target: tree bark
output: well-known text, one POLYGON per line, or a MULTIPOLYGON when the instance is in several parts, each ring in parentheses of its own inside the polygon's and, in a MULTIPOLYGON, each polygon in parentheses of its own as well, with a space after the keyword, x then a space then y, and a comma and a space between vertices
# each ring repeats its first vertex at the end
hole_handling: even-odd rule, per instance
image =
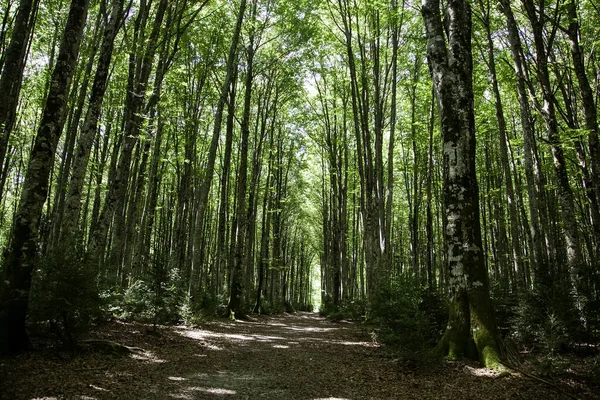
MULTIPOLYGON (((226 67, 226 75, 221 88, 219 100, 216 109, 212 136, 208 152, 208 156, 202 180, 200 185, 197 202, 197 222, 198 226, 203 226, 208 203, 208 199, 213 177, 218 145, 221 133, 224 107, 227 101, 228 94, 237 64, 238 45, 246 8, 247 0, 241 0, 238 11, 236 23, 230 45, 228 55, 226 67)), ((199 258, 200 253, 195 249, 195 264, 200 264, 199 258)))
MULTIPOLYGON (((120 220, 115 222, 116 232, 116 237, 121 237, 125 229, 125 220, 126 193, 129 182, 133 151, 138 141, 142 120, 141 113, 147 90, 147 86, 153 66, 155 52, 157 48, 163 20, 168 4, 168 0, 161 0, 157 9, 151 33, 148 39, 148 45, 139 61, 134 53, 130 54, 130 66, 128 88, 126 99, 124 133, 123 131, 122 147, 118 161, 114 179, 110 182, 105 202, 96 225, 92 230, 90 244, 88 250, 92 262, 96 268, 101 269, 105 266, 104 258, 106 250, 109 230, 114 217, 117 213, 120 220)), ((142 8, 135 24, 143 24, 142 21, 146 18, 148 10, 142 8)), ((136 40, 140 40, 139 36, 136 40)))
POLYGON ((548 287, 550 278, 548 254, 547 226, 546 211, 545 181, 535 142, 533 122, 526 86, 527 72, 524 65, 522 45, 518 29, 509 0, 500 0, 500 8, 505 16, 508 32, 508 38, 510 45, 517 82, 517 89, 524 143, 524 163, 529 199, 529 208, 531 221, 530 226, 530 234, 533 245, 532 254, 530 258, 530 263, 534 272, 535 285, 540 288, 548 287))
MULTIPOLYGON (((83 126, 79 138, 71 175, 69 182, 67 196, 65 202, 65 214, 63 224, 60 228, 61 232, 71 236, 76 233, 81 209, 81 200, 85 176, 94 139, 97 134, 97 127, 108 79, 108 75, 111 62, 115 39, 122 21, 124 0, 115 0, 112 5, 110 20, 105 28, 98 62, 83 126)), ((72 244, 71 237, 63 242, 72 244)), ((61 241, 62 233, 59 237, 59 244, 61 241)))
MULTIPOLYGON (((240 158, 237 185, 237 196, 236 224, 237 228, 232 238, 233 256, 232 274, 229 303, 228 307, 230 312, 233 312, 239 315, 242 313, 244 285, 243 279, 244 275, 244 267, 249 268, 249 265, 243 266, 246 233, 248 222, 246 218, 248 214, 246 208, 247 202, 246 198, 247 182, 249 129, 254 71, 253 67, 255 50, 254 46, 255 36, 252 31, 247 49, 247 63, 244 98, 244 105, 241 125, 240 158)), ((257 11, 257 1, 252 3, 252 10, 251 17, 254 21, 257 11)))
POLYGON ((36 259, 40 217, 48 194, 49 179, 57 146, 65 120, 67 108, 66 100, 76 65, 89 5, 89 0, 72 0, 55 68, 52 75, 52 81, 40 124, 32 150, 15 221, 11 235, 11 242, 6 252, 2 280, 0 284, 0 352, 23 350, 29 345, 25 325, 28 308, 28 299, 32 275, 36 259))
POLYGON ((536 68, 539 84, 542 91, 543 103, 541 113, 545 123, 552 154, 561 211, 561 219, 563 223, 567 248, 567 260, 573 285, 580 295, 587 295, 587 285, 583 277, 585 273, 586 266, 584 262, 575 209, 574 196, 569 182, 563 146, 561 141, 555 108, 555 98, 549 75, 547 49, 543 33, 545 9, 539 10, 540 16, 532 0, 522 0, 529 20, 531 24, 536 51, 536 68))
MULTIPOLYGON (((20 0, 16 16, 14 21, 13 30, 10 42, 2 58, 4 63, 1 69, 0 82, 0 123, 0 178, 8 173, 3 167, 8 148, 8 144, 11 132, 14 125, 26 58, 27 48, 35 23, 39 0, 20 0)), ((0 201, 2 197, 2 192, 0 192, 0 201)))
POLYGON ((448 30, 447 45, 440 13, 439 0, 424 0, 422 10, 426 30, 427 50, 431 73, 436 91, 443 135, 444 203, 447 214, 447 222, 444 227, 447 244, 450 292, 452 301, 447 329, 437 348, 440 353, 456 358, 468 355, 470 338, 474 340, 479 359, 485 367, 498 367, 500 359, 496 337, 496 328, 489 295, 488 279, 484 264, 479 213, 479 197, 475 166, 475 128, 472 77, 471 30, 471 10, 468 2, 463 0, 450 0, 447 6, 448 30))
POLYGON ((585 68, 585 64, 583 52, 579 40, 579 23, 576 6, 576 1, 569 0, 567 5, 568 7, 568 14, 570 21, 567 32, 571 45, 571 50, 574 70, 578 81, 580 94, 582 99, 582 106, 584 111, 585 127, 587 131, 587 139, 590 153, 591 179, 588 186, 585 187, 590 203, 591 220, 595 238, 595 257, 596 261, 600 260, 600 211, 598 207, 600 200, 600 147, 598 122, 596 104, 593 93, 585 68))

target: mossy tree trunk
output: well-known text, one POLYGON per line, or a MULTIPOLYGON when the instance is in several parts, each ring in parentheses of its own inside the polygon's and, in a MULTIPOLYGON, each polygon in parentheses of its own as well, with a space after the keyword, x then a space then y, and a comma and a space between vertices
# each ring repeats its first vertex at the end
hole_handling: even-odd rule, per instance
POLYGON ((490 300, 487 272, 485 268, 480 225, 478 188, 475 166, 475 137, 474 106, 472 82, 471 11, 469 3, 463 0, 449 0, 446 8, 447 30, 442 23, 439 0, 424 0, 422 10, 426 30, 427 50, 431 72, 438 101, 443 143, 444 204, 447 216, 444 228, 447 246, 450 292, 452 301, 447 329, 437 348, 439 352, 454 359, 471 355, 471 344, 473 339, 480 360, 485 367, 498 367, 500 359, 496 337, 496 327, 490 300))
POLYGON ((56 65, 52 75, 50 88, 39 127, 32 150, 15 221, 11 235, 11 242, 6 251, 2 280, 0 284, 0 353, 10 351, 17 352, 25 349, 29 345, 25 326, 28 309, 28 299, 37 251, 39 224, 43 207, 48 195, 49 179, 57 146, 66 118, 68 93, 75 69, 90 0, 72 0, 56 65))

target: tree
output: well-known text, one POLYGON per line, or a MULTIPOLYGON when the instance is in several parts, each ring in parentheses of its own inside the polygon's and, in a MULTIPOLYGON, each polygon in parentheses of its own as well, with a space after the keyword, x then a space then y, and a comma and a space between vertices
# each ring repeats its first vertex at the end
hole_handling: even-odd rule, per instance
POLYGON ((543 31, 546 20, 546 13, 542 3, 538 11, 532 0, 523 0, 523 4, 532 27, 533 38, 536 51, 536 69, 538 81, 542 92, 542 104, 540 108, 540 112, 544 120, 551 148, 561 210, 561 218, 564 226, 567 249, 567 259, 571 276, 574 286, 580 295, 585 296, 588 290, 587 285, 583 277, 585 269, 575 207, 574 195, 570 185, 563 145, 560 137, 558 121, 556 117, 554 92, 551 84, 548 66, 548 51, 545 41, 543 31))
MULTIPOLYGON (((580 25, 575 1, 571 0, 567 2, 569 25, 568 23, 567 32, 571 46, 574 71, 576 75, 582 100, 582 106, 584 113, 585 128, 587 131, 587 139, 590 156, 591 176, 591 181, 584 182, 586 191, 590 204, 591 221, 595 237, 596 247, 594 256, 597 263, 600 259, 600 212, 599 208, 600 196, 600 142, 598 138, 599 131, 597 113, 593 92, 586 71, 583 50, 580 44, 580 25)), ((584 168, 587 163, 583 157, 584 168)))
POLYGON ((43 206, 48 194, 49 177, 55 152, 65 120, 67 108, 66 100, 76 65, 79 48, 83 34, 89 4, 89 0, 72 0, 71 5, 50 87, 43 114, 31 153, 18 210, 11 236, 11 242, 5 254, 3 274, 0 289, 0 352, 24 350, 28 345, 28 339, 25 327, 32 273, 36 264, 39 224, 43 206))
MULTIPOLYGON (((4 182, 8 173, 7 169, 4 165, 9 143, 10 134, 13 128, 21 86, 27 50, 36 20, 37 10, 39 4, 39 0, 25 0, 20 2, 14 24, 10 43, 6 50, 5 54, 2 58, 3 64, 0 68, 1 72, 0 79, 0 93, 4 93, 0 98, 0 181, 4 182)), ((2 197, 2 190, 3 184, 0 184, 0 200, 2 197)))
POLYGON ((500 359, 496 337, 495 321, 489 297, 488 279, 484 261, 479 214, 479 198, 475 167, 475 130, 472 79, 471 26, 471 9, 468 1, 458 0, 449 1, 446 9, 447 31, 442 23, 439 0, 425 0, 422 8, 427 40, 427 51, 431 74, 436 92, 443 139, 444 175, 444 204, 447 215, 447 222, 444 228, 447 242, 448 262, 451 303, 448 327, 436 350, 454 359, 469 355, 470 338, 474 340, 479 360, 487 367, 498 367, 500 359))
MULTIPOLYGON (((80 214, 82 193, 85 176, 94 139, 97 132, 97 126, 106 89, 111 62, 115 39, 122 21, 124 0, 115 0, 111 8, 110 19, 105 28, 93 84, 83 126, 79 138, 71 175, 69 182, 65 208, 65 219, 60 229, 66 236, 65 242, 67 251, 72 247, 74 240, 78 235, 78 225, 80 214)), ((59 242, 62 235, 59 235, 59 242)))

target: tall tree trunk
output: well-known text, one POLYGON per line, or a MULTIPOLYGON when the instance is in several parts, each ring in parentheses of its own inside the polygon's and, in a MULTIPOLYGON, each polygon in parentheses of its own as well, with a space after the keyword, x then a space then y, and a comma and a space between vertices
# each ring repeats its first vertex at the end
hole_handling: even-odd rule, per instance
POLYGON ((52 75, 52 83, 45 105, 41 121, 32 150, 15 221, 11 235, 11 242, 6 252, 2 280, 0 284, 0 353, 11 351, 21 351, 29 345, 25 325, 32 274, 36 260, 39 225, 43 206, 47 198, 50 174, 57 146, 65 120, 67 108, 66 100, 76 65, 80 45, 87 16, 89 0, 72 0, 61 44, 56 66, 52 75))
MULTIPOLYGON (((244 251, 246 232, 248 223, 246 219, 248 214, 246 208, 247 173, 248 167, 248 150, 250 114, 251 109, 252 89, 254 77, 254 71, 253 67, 255 50, 254 45, 254 32, 252 32, 247 49, 247 64, 245 84, 244 105, 241 125, 240 158, 237 185, 237 191, 236 195, 237 199, 236 222, 237 228, 232 239, 233 253, 232 277, 231 281, 230 296, 228 307, 230 312, 240 315, 242 312, 242 303, 244 288, 243 276, 244 268, 249 268, 249 265, 243 265, 244 258, 244 251)), ((252 19, 254 20, 257 10, 257 2, 255 1, 252 6, 252 19)))
POLYGON ((435 90, 432 89, 428 132, 429 132, 427 164, 426 185, 426 194, 427 198, 426 209, 426 225, 427 247, 426 253, 427 263, 427 281, 430 289, 434 289, 437 287, 436 272, 436 265, 434 249, 433 217, 432 208, 433 199, 432 198, 432 189, 434 168, 433 155, 433 140, 435 109, 435 90))
POLYGON ((506 189, 510 224, 510 233, 513 269, 516 273, 517 277, 516 287, 522 289, 526 283, 522 258, 522 249, 517 204, 508 153, 508 139, 503 107, 500 95, 499 85, 496 70, 496 65, 491 27, 490 14, 490 1, 488 0, 485 4, 480 1, 486 33, 488 52, 488 58, 487 63, 495 101, 496 116, 498 123, 500 158, 502 169, 502 181, 506 189))
POLYGON ((431 73, 436 90, 440 117, 442 125, 444 168, 444 204, 447 214, 447 223, 443 226, 447 241, 448 263, 450 274, 451 305, 448 327, 438 346, 438 351, 452 358, 467 356, 471 334, 480 360, 485 367, 498 367, 500 359, 496 337, 496 328, 489 295, 488 279, 484 264, 479 213, 479 197, 475 166, 475 128, 472 77, 471 30, 471 12, 469 2, 462 0, 450 0, 447 5, 448 31, 447 45, 440 13, 439 0, 424 0, 422 10, 426 30, 427 50, 431 73))
POLYGON ((258 276, 256 302, 253 311, 255 313, 259 313, 261 309, 261 305, 265 278, 268 270, 269 252, 269 244, 271 228, 272 225, 271 220, 273 213, 270 211, 274 208, 273 201, 273 166, 274 162, 273 157, 274 132, 271 132, 269 139, 269 155, 268 168, 266 180, 266 186, 267 190, 263 198, 262 215, 262 222, 260 246, 258 276))
MULTIPOLYGON (((157 9, 151 33, 148 39, 148 46, 139 60, 134 52, 130 54, 130 65, 128 89, 125 110, 125 120, 121 151, 118 160, 115 177, 110 182, 106 199, 97 224, 92 231, 89 250, 91 261, 97 269, 105 266, 104 260, 110 227, 114 217, 117 216, 119 221, 115 221, 116 237, 121 237, 125 228, 125 220, 126 193, 129 182, 133 151, 138 141, 142 120, 142 110, 147 90, 147 86, 153 66, 155 53, 158 45, 163 20, 168 4, 168 0, 161 0, 157 9)), ((145 21, 147 9, 142 8, 136 21, 136 25, 145 21)), ((138 36, 135 40, 141 40, 138 36)))
POLYGON ((574 196, 569 182, 565 156, 555 112, 555 99, 548 68, 548 56, 543 31, 546 11, 543 9, 537 10, 532 0, 522 0, 529 20, 531 24, 536 51, 536 68, 538 80, 542 91, 543 103, 541 113, 545 123, 552 153, 561 211, 561 218, 565 232, 565 236, 567 248, 567 260, 574 287, 580 295, 587 295, 587 284, 584 278, 584 273, 586 268, 583 258, 582 250, 575 209, 574 196))
MULTIPOLYGON (((65 202, 65 212, 64 221, 60 229, 69 236, 72 236, 63 242, 72 245, 72 237, 76 234, 81 208, 81 199, 85 176, 94 139, 97 135, 97 127, 103 101, 106 90, 110 65, 116 36, 123 17, 123 8, 124 0, 115 0, 112 5, 110 19, 105 28, 93 84, 82 129, 79 137, 71 175, 69 182, 67 196, 65 202)), ((61 240, 62 235, 59 235, 59 243, 61 240)))
MULTIPOLYGON (((39 0, 21 0, 19 5, 13 26, 13 30, 10 42, 3 57, 3 64, 0 77, 0 119, 0 178, 9 172, 4 168, 10 135, 14 125, 25 64, 28 45, 36 19, 39 0)), ((2 192, 0 192, 0 201, 2 197, 2 192)))
MULTIPOLYGON (((221 276, 231 278, 229 266, 231 267, 228 247, 228 243, 231 238, 227 237, 229 217, 229 194, 231 163, 231 158, 233 139, 236 99, 238 68, 236 68, 233 75, 229 94, 228 109, 228 114, 226 122, 225 146, 223 154, 220 187, 218 222, 217 233, 217 255, 215 280, 214 284, 217 291, 217 296, 220 295, 223 286, 228 287, 221 280, 221 276)), ((228 309, 228 316, 230 311, 233 310, 228 309)))
MULTIPOLYGON (((221 133, 222 125, 223 113, 237 64, 238 45, 246 8, 247 0, 241 0, 238 11, 236 23, 230 45, 228 55, 226 67, 226 75, 221 88, 219 100, 216 109, 212 136, 208 152, 208 156, 201 184, 199 190, 197 202, 197 222, 198 226, 203 226, 213 177, 218 145, 221 133)), ((195 246, 195 264, 200 264, 199 258, 201 254, 199 251, 200 246, 195 246)))
POLYGON ((518 28, 512 10, 510 0, 500 0, 500 7, 506 19, 509 40, 517 82, 517 90, 524 141, 524 162, 529 198, 529 208, 531 221, 530 226, 530 232, 533 250, 530 260, 535 278, 535 285, 539 288, 544 288, 550 286, 550 279, 548 253, 548 241, 546 236, 548 232, 546 213, 547 212, 545 190, 545 183, 535 141, 533 122, 526 86, 527 72, 525 67, 522 46, 518 28))
MULTIPOLYGON (((103 2, 97 17, 92 35, 91 43, 87 46, 89 57, 84 70, 79 72, 76 76, 73 83, 72 98, 71 102, 75 104, 71 112, 66 125, 66 132, 58 175, 53 203, 49 243, 49 250, 56 250, 60 254, 65 249, 58 250, 57 245, 61 243, 61 234, 65 213, 65 205, 68 184, 68 180, 71 170, 77 134, 79 130, 79 122, 83 113, 89 87, 89 82, 92 72, 96 54, 100 45, 101 35, 98 34, 102 25, 102 16, 105 11, 105 2, 103 2), (79 82, 82 74, 81 83, 79 82)), ((85 54, 85 49, 82 49, 82 53, 85 54)))
POLYGON ((583 52, 579 40, 579 23, 576 6, 577 1, 569 0, 567 5, 568 9, 568 15, 570 21, 567 32, 571 43, 571 48, 574 70, 578 81, 585 121, 591 163, 591 181, 586 189, 586 193, 590 202, 591 219, 595 238, 595 257, 596 261, 600 260, 600 210, 598 209, 600 201, 600 142, 598 137, 599 133, 597 111, 593 92, 586 72, 583 52))

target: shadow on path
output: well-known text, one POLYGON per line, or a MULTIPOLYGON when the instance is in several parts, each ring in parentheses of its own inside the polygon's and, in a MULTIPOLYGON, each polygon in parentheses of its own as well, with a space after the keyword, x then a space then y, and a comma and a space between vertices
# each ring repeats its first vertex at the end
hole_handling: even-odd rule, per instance
POLYGON ((91 352, 68 355, 52 352, 29 353, 12 359, 0 360, 0 398, 13 399, 300 399, 520 399, 557 399, 568 398, 538 383, 516 375, 501 378, 486 370, 467 366, 461 363, 408 364, 386 356, 362 329, 349 322, 330 322, 312 313, 296 313, 272 317, 258 316, 246 321, 217 320, 204 324, 201 328, 161 327, 158 335, 148 334, 149 327, 143 324, 111 323, 95 333, 96 338, 109 340, 140 348, 128 357, 119 357, 91 352))

